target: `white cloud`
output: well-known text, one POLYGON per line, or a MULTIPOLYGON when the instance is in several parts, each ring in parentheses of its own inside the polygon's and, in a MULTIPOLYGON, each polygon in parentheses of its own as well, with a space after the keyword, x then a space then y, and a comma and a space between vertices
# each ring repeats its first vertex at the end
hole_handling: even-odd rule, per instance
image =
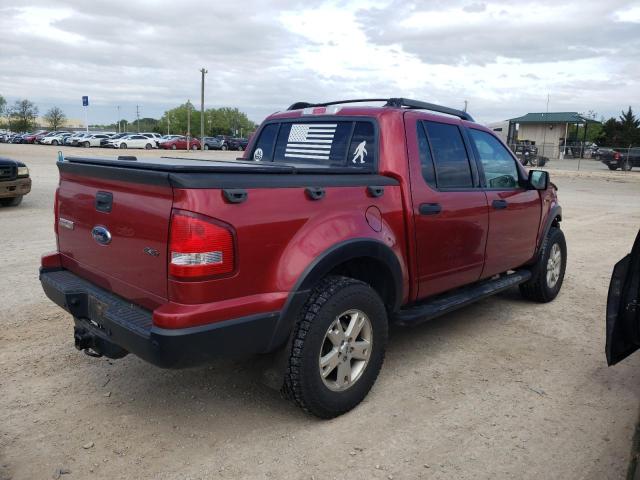
POLYGON ((459 107, 469 99, 471 112, 482 121, 498 120, 544 109, 547 93, 551 94, 551 110, 597 111, 608 116, 640 101, 640 10, 631 0, 553 2, 549 0, 509 2, 454 0, 450 2, 364 1, 313 1, 304 3, 282 0, 267 5, 257 0, 239 4, 226 1, 136 2, 121 0, 88 3, 78 0, 62 0, 53 8, 43 0, 32 0, 18 7, 5 6, 0 2, 0 93, 9 99, 28 98, 37 102, 42 112, 55 103, 63 107, 69 117, 81 117, 80 95, 90 95, 92 121, 114 121, 117 104, 127 118, 133 117, 136 104, 141 105, 143 116, 160 116, 164 110, 190 99, 199 99, 199 68, 207 66, 207 106, 233 105, 247 111, 255 121, 298 100, 317 101, 359 97, 407 96, 459 107))

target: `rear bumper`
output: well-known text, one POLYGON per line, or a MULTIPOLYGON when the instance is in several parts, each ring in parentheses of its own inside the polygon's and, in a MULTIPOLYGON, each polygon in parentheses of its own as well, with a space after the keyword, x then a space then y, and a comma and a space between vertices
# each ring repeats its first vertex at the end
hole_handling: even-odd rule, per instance
POLYGON ((152 312, 131 303, 87 281, 65 269, 56 268, 40 270, 40 280, 45 294, 55 303, 73 315, 75 323, 75 334, 86 342, 81 345, 107 357, 116 358, 132 353, 153 364, 165 368, 177 368, 198 364, 212 358, 227 357, 238 357, 267 352, 279 318, 279 312, 272 312, 218 322, 201 326, 177 329, 163 329, 152 324, 152 312))
POLYGON ((32 182, 30 178, 19 178, 12 181, 0 181, 0 198, 9 198, 28 194, 30 191, 32 182))

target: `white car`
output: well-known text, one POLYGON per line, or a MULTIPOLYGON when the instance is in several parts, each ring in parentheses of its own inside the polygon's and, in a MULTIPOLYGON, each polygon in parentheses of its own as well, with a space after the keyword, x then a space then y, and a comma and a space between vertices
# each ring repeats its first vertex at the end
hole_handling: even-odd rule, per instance
POLYGON ((53 135, 48 135, 44 137, 41 141, 42 144, 51 145, 55 146, 64 144, 64 139, 72 135, 70 132, 57 132, 53 135))
POLYGON ((134 134, 123 137, 111 142, 112 145, 116 148, 136 148, 153 149, 155 141, 154 140, 144 136, 141 134, 134 134))
POLYGON ((93 135, 82 137, 84 138, 79 139, 78 144, 80 146, 87 147, 99 147, 102 139, 106 139, 110 137, 108 134, 93 134, 93 135))
POLYGON ((142 135, 152 140, 154 148, 156 146, 162 137, 163 136, 159 133, 150 132, 146 132, 144 133, 140 133, 140 135, 142 135))

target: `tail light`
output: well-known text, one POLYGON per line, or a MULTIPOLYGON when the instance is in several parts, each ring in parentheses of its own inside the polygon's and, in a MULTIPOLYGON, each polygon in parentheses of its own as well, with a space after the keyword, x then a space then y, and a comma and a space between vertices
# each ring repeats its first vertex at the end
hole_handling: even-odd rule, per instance
POLYGON ((190 212, 178 210, 173 210, 171 220, 169 250, 169 274, 174 277, 188 279, 195 279, 232 273, 235 265, 234 236, 231 227, 211 218, 190 212))
POLYGON ((616 160, 620 160, 621 156, 620 153, 616 152, 615 152, 613 157, 615 161, 616 160))

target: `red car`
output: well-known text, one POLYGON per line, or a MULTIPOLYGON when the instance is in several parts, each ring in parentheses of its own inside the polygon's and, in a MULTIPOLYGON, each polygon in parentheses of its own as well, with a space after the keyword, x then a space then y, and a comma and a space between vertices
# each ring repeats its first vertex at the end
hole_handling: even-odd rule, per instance
POLYGON ((194 150, 199 150, 201 146, 200 141, 194 137, 190 137, 188 140, 186 136, 180 136, 159 144, 159 148, 169 149, 176 150, 185 150, 189 149, 194 150))
POLYGON ((509 288, 519 287, 523 296, 539 303, 554 300, 563 283, 567 254, 556 190, 546 171, 525 170, 509 148, 490 130, 474 122, 468 113, 419 101, 393 97, 382 107, 298 103, 267 118, 249 144, 242 162, 126 157, 111 160, 75 157, 58 162, 60 177, 54 209, 58 251, 42 257, 40 280, 47 296, 74 316, 75 347, 94 356, 118 358, 131 353, 162 367, 182 367, 214 357, 274 353, 271 379, 280 378, 283 391, 307 412, 328 419, 354 408, 371 389, 382 366, 390 324, 414 326, 509 288))
POLYGON ((45 130, 41 130, 34 133, 24 135, 22 138, 22 142, 20 143, 29 143, 33 144, 38 142, 39 138, 41 138, 49 132, 45 130))

